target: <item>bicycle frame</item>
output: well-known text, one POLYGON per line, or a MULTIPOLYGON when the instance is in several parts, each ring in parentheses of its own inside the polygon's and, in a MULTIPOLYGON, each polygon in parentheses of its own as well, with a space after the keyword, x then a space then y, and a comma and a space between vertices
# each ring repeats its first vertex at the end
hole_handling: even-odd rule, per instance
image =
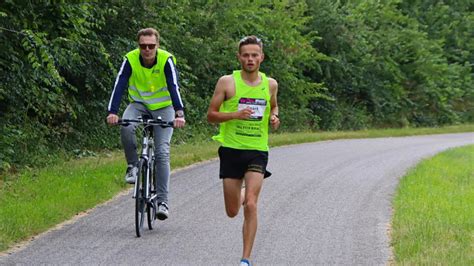
MULTIPOLYGON (((145 199, 150 199, 149 190, 151 177, 150 172, 151 167, 154 167, 154 147, 153 132, 153 128, 149 126, 145 126, 143 129, 142 146, 141 150, 140 159, 142 159, 146 162, 147 166, 146 180, 144 184, 146 185, 145 190, 145 199)), ((134 189, 134 193, 132 199, 136 197, 137 190, 137 186, 138 182, 135 182, 134 189)), ((155 194, 153 198, 157 196, 155 194)))

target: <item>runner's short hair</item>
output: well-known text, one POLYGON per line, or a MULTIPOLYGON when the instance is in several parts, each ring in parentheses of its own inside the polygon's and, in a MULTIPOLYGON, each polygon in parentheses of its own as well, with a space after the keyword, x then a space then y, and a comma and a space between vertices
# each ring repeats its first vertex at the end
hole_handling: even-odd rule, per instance
POLYGON ((238 47, 239 53, 241 48, 241 47, 245 45, 252 44, 257 44, 263 51, 263 44, 262 40, 254 35, 250 35, 243 38, 239 41, 239 45, 238 47))

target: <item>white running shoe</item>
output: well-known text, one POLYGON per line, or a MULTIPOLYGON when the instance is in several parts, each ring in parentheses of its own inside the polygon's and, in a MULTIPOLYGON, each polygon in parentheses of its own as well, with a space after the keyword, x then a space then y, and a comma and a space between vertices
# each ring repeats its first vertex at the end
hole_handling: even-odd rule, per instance
POLYGON ((128 165, 125 177, 125 181, 130 184, 134 184, 137 178, 138 172, 138 167, 133 165, 128 165))
POLYGON ((168 206, 166 202, 162 202, 158 204, 158 206, 157 210, 156 215, 159 220, 164 220, 168 218, 169 214, 169 210, 168 206))
POLYGON ((240 266, 251 266, 251 264, 249 260, 245 259, 241 259, 240 264, 240 266))

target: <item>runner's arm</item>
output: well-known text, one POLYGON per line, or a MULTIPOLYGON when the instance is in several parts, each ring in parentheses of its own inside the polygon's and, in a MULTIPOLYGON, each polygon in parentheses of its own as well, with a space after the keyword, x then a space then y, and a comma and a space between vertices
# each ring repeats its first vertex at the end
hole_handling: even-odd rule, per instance
POLYGON ((222 103, 226 100, 226 96, 231 89, 233 85, 233 81, 231 76, 222 76, 218 81, 212 98, 208 109, 207 116, 209 123, 219 123, 228 121, 234 119, 248 119, 253 112, 251 109, 246 109, 235 112, 220 112, 219 110, 222 103))
POLYGON ((278 85, 277 81, 271 78, 269 80, 270 92, 271 96, 270 101, 270 105, 271 109, 270 114, 270 121, 271 127, 275 130, 279 127, 280 123, 279 114, 279 109, 277 101, 278 85))

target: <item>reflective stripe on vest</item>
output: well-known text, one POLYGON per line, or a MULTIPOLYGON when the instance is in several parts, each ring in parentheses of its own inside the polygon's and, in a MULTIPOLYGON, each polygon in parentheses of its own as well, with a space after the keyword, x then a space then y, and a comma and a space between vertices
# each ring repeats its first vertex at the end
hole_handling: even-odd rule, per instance
POLYGON ((129 92, 130 90, 140 94, 141 96, 146 97, 156 96, 157 92, 167 91, 169 89, 166 87, 164 87, 154 92, 142 92, 144 91, 139 92, 139 90, 134 86, 129 86, 129 92))
POLYGON ((151 68, 146 68, 141 65, 139 57, 140 53, 139 48, 127 53, 126 57, 130 64, 132 69, 132 73, 129 82, 129 87, 128 89, 130 101, 141 102, 150 110, 157 110, 168 106, 172 104, 171 98, 167 87, 166 78, 164 72, 164 67, 169 57, 172 57, 174 62, 176 62, 175 58, 165 50, 157 49, 157 63, 151 68))

